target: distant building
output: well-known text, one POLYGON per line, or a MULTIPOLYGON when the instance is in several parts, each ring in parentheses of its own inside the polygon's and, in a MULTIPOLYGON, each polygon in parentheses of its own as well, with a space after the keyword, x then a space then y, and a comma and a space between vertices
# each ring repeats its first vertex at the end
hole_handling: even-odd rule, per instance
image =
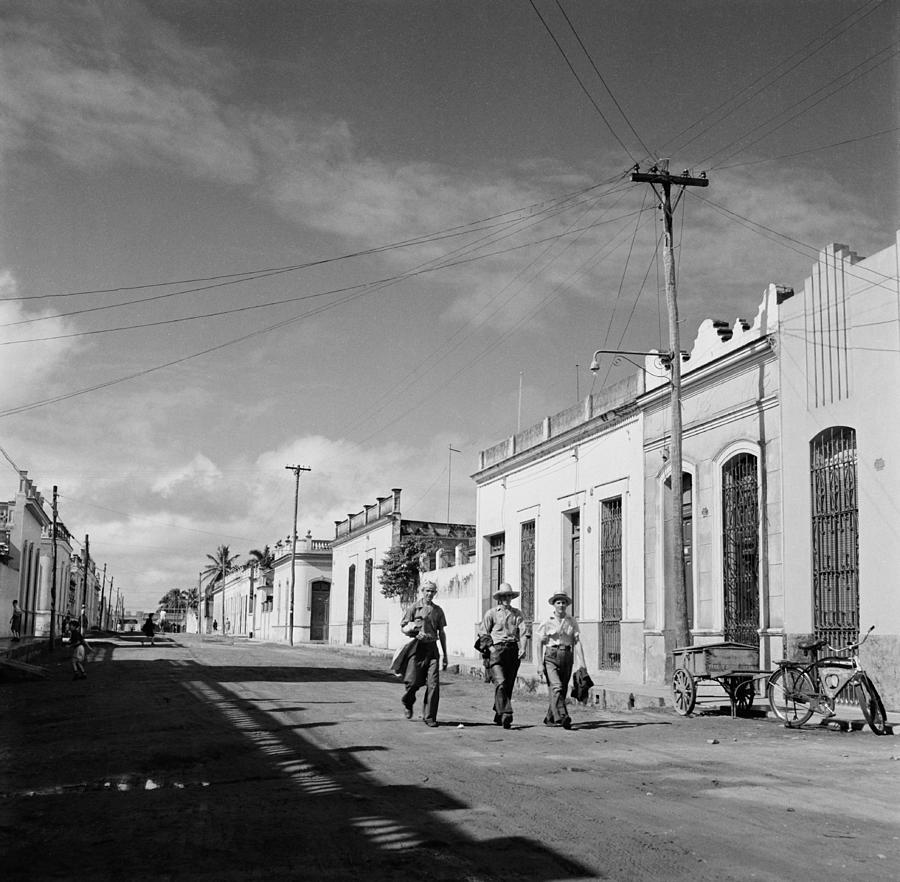
POLYGON ((8 636, 12 602, 17 599, 22 613, 21 636, 50 636, 51 612, 55 610, 57 636, 65 613, 75 613, 69 599, 69 586, 72 568, 72 547, 70 535, 61 521, 57 525, 56 581, 55 603, 51 597, 53 577, 53 542, 52 515, 46 510, 44 497, 24 471, 20 471, 17 490, 12 499, 0 502, 0 634, 8 636))
MULTIPOLYGON (((331 543, 332 552, 333 580, 328 638, 330 643, 395 648, 405 639, 400 630, 403 609, 398 599, 385 597, 380 590, 379 568, 386 553, 410 538, 427 539, 437 549, 445 549, 452 557, 459 543, 467 544, 475 537, 475 525, 403 519, 400 508, 401 489, 393 489, 390 496, 379 497, 375 503, 364 506, 363 510, 335 523, 335 537, 331 543)), ((450 654, 462 652, 462 645, 452 647, 447 643, 450 654)), ((474 639, 474 630, 467 639, 470 647, 474 639)), ((427 570, 434 560, 425 562, 427 570)), ((441 605, 440 595, 435 601, 441 605)))

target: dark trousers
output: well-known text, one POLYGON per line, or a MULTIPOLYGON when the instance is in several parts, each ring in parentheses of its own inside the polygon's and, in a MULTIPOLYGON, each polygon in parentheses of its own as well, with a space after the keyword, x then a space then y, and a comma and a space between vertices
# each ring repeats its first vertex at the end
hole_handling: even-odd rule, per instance
POLYGON ((403 704, 412 710, 415 704, 416 694, 419 688, 425 685, 423 716, 425 720, 436 721, 440 695, 439 676, 440 661, 436 643, 418 642, 415 648, 415 654, 408 662, 404 679, 406 686, 402 700, 403 704))
POLYGON ((545 654, 544 667, 550 694, 549 701, 549 706, 545 722, 551 722, 560 723, 569 718, 566 702, 566 697, 573 666, 573 653, 571 649, 565 651, 557 647, 548 647, 545 654))
POLYGON ((495 685, 494 709, 495 717, 501 719, 505 716, 512 717, 511 697, 520 663, 518 643, 508 642, 492 645, 490 652, 490 667, 492 681, 495 685))

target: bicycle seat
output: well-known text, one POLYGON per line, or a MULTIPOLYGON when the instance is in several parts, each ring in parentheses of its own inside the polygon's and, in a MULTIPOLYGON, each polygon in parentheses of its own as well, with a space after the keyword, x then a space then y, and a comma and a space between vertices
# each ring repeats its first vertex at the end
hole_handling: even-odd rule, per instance
POLYGON ((798 643, 798 649, 805 652, 816 651, 828 645, 827 639, 821 638, 811 642, 798 643))

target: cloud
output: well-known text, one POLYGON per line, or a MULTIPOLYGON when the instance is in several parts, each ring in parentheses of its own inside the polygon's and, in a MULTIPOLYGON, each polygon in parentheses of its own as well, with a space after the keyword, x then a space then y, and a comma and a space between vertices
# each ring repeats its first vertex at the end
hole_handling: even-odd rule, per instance
POLYGON ((162 474, 151 486, 151 491, 166 498, 181 490, 202 490, 211 488, 223 475, 210 459, 201 453, 197 453, 190 462, 162 474))
POLYGON ((59 375, 59 368, 69 360, 73 353, 84 348, 85 344, 74 339, 43 342, 28 348, 29 355, 25 357, 25 344, 17 345, 14 341, 35 337, 35 327, 40 327, 40 337, 64 334, 73 330, 68 321, 54 316, 51 310, 30 310, 23 303, 8 299, 18 296, 17 280, 9 270, 0 270, 0 375, 7 390, 14 391, 14 395, 7 397, 7 406, 12 406, 32 400, 36 396, 44 397, 59 375), (51 317, 37 325, 17 323, 45 316, 51 317), (40 347, 39 357, 34 356, 34 346, 40 347))

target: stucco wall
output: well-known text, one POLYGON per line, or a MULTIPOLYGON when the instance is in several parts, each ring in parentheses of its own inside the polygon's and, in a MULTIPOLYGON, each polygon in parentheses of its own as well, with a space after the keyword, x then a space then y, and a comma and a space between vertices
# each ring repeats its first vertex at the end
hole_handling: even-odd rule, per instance
POLYGON ((841 245, 824 249, 800 292, 782 306, 780 363, 782 372, 784 459, 785 584, 791 588, 786 597, 784 627, 787 638, 813 631, 810 469, 810 442, 824 427, 849 426, 856 430, 859 528, 859 609, 861 630, 877 625, 863 652, 864 662, 871 666, 889 707, 900 708, 900 672, 897 659, 900 642, 900 594, 895 585, 900 566, 900 455, 896 452, 900 427, 900 289, 898 285, 898 243, 863 260, 841 245))
MULTIPOLYGON (((639 683, 643 673, 637 660, 642 654, 640 647, 629 647, 628 640, 636 631, 626 626, 629 621, 643 621, 643 585, 641 562, 643 558, 642 439, 642 420, 638 415, 606 429, 599 422, 594 434, 574 441, 556 452, 535 456, 503 475, 480 483, 477 488, 477 523, 480 562, 477 571, 479 616, 492 601, 489 596, 489 561, 487 537, 498 532, 506 533, 505 578, 519 591, 521 567, 521 524, 535 520, 535 599, 534 620, 540 622, 551 614, 548 597, 565 587, 564 534, 566 513, 579 510, 581 526, 580 587, 575 600, 575 612, 581 625, 588 663, 595 669, 598 662, 598 638, 601 613, 600 584, 600 523, 601 501, 621 495, 623 510, 623 670, 613 676, 639 683)), ((528 676, 529 665, 522 672, 528 676)))

